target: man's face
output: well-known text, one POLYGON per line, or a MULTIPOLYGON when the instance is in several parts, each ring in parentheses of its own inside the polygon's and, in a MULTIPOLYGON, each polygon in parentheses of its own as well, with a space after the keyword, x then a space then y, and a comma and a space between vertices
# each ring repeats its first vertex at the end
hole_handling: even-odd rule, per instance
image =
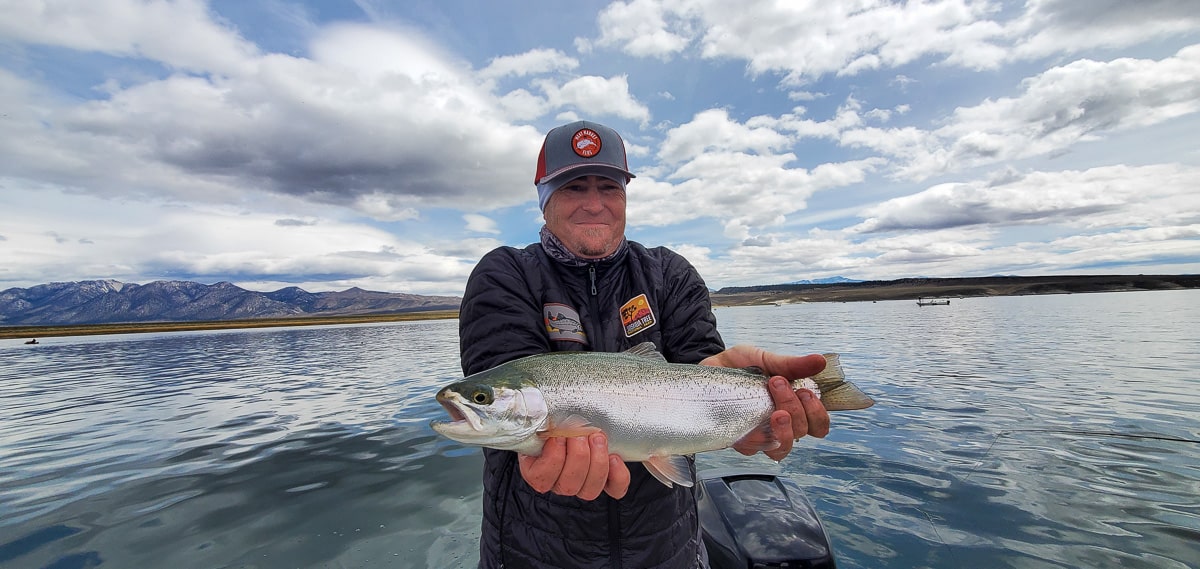
POLYGON ((544 216, 548 229, 573 253, 581 258, 595 259, 602 258, 615 252, 624 237, 626 201, 626 192, 618 182, 601 176, 585 176, 567 182, 552 193, 546 205, 544 216))

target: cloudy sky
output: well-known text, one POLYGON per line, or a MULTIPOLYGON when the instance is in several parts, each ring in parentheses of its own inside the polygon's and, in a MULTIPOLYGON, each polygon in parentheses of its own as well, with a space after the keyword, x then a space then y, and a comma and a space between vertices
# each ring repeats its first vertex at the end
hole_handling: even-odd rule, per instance
POLYGON ((622 2, 407 0, 0 0, 0 289, 91 279, 229 281, 257 291, 296 285, 315 292, 356 286, 381 291, 459 295, 476 260, 493 247, 532 243, 542 222, 532 181, 537 150, 547 129, 581 117, 606 124, 623 133, 637 178, 629 187, 629 238, 685 253, 713 288, 825 278, 1200 272, 1200 12, 1191 0, 874 1, 633 0, 622 2))

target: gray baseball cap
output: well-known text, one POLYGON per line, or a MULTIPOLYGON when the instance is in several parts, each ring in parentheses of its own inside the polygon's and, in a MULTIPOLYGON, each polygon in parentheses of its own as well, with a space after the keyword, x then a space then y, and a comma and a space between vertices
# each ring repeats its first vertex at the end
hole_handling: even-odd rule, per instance
POLYGON ((600 175, 618 180, 624 183, 635 177, 629 170, 623 141, 616 131, 608 127, 588 121, 579 121, 557 127, 548 132, 538 158, 534 184, 539 187, 548 186, 552 189, 580 175, 600 175))

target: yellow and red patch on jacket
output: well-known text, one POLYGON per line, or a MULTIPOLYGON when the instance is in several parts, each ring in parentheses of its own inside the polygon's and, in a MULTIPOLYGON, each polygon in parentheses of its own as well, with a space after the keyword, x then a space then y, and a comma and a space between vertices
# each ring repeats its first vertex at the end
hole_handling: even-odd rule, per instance
POLYGON ((620 315, 626 337, 631 337, 652 327, 656 323, 655 316, 649 304, 645 294, 641 294, 626 302, 620 309, 620 315))

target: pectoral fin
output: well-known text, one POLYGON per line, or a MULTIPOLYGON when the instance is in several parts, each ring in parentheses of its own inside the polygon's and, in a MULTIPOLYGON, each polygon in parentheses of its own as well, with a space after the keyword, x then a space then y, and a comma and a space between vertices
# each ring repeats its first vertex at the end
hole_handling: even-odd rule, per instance
POLYGON ((687 457, 680 455, 672 456, 652 456, 642 464, 658 480, 668 487, 672 487, 673 483, 686 487, 690 487, 694 485, 691 474, 690 464, 687 457))
POLYGON ((599 427, 591 425, 590 421, 583 417, 578 415, 571 415, 561 421, 552 421, 546 429, 538 432, 538 437, 543 440, 555 437, 562 437, 566 438, 582 436, 587 436, 593 433, 602 431, 599 427))

